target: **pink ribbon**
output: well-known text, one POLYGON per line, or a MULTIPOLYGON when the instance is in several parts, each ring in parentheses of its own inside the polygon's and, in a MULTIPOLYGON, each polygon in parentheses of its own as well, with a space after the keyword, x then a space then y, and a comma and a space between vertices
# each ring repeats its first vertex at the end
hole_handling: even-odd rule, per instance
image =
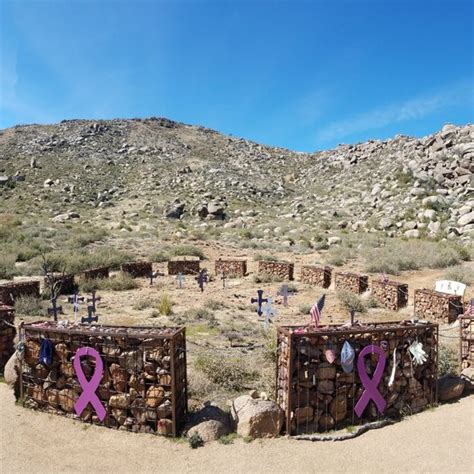
POLYGON ((74 405, 75 411, 79 417, 90 402, 97 414, 100 421, 103 421, 106 415, 106 410, 97 396, 95 392, 99 386, 103 373, 103 362, 97 350, 89 347, 82 347, 77 350, 74 358, 73 365, 78 379, 83 391, 79 398, 74 405), (90 356, 94 358, 96 362, 94 372, 92 378, 88 381, 86 378, 81 365, 80 360, 82 356, 90 356))
POLYGON ((357 362, 358 373, 365 390, 359 399, 354 409, 356 414, 360 418, 369 402, 372 399, 376 405, 380 413, 384 412, 386 406, 386 402, 377 388, 382 378, 386 361, 385 352, 378 346, 370 345, 363 348, 359 355, 357 362), (378 356, 377 365, 372 379, 368 377, 365 367, 364 360, 364 356, 377 352, 378 356))

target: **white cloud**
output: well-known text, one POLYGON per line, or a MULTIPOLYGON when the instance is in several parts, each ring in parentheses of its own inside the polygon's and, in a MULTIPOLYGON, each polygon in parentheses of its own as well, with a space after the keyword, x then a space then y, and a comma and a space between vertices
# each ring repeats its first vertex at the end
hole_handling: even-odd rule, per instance
POLYGON ((401 103, 395 104, 382 108, 376 108, 358 115, 352 118, 334 122, 329 124, 321 129, 316 133, 316 139, 320 142, 327 142, 359 133, 382 128, 388 125, 396 123, 419 119, 423 118, 436 111, 449 106, 473 102, 472 90, 473 84, 469 81, 463 81, 450 86, 429 96, 414 98, 401 103))

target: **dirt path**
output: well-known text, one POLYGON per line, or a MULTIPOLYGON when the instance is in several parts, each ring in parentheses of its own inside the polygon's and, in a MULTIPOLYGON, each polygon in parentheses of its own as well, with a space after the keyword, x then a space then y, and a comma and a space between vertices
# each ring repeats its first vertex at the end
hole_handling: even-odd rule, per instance
POLYGON ((211 444, 193 451, 186 444, 149 435, 126 433, 83 424, 64 418, 28 410, 14 404, 13 395, 5 384, 0 384, 0 472, 5 473, 28 472, 40 473, 73 472, 102 473, 109 472, 119 473, 132 472, 138 473, 155 472, 171 473, 220 472, 252 473, 271 472, 301 473, 314 472, 474 472, 474 397, 465 398, 458 402, 413 416, 400 423, 367 433, 356 439, 335 443, 314 443, 290 440, 285 438, 245 443, 240 439, 231 445, 211 444))

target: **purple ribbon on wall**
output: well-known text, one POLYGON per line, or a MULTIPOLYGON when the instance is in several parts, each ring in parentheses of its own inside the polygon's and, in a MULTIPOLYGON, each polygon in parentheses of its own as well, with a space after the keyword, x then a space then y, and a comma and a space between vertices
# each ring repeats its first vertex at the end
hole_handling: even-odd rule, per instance
POLYGON ((370 400, 372 399, 376 405, 380 413, 383 413, 386 407, 386 402, 377 388, 382 378, 386 362, 385 352, 378 346, 374 345, 370 345, 363 348, 358 357, 357 364, 359 377, 365 389, 357 403, 354 410, 358 417, 361 417, 370 400), (372 379, 368 376, 365 368, 364 357, 373 353, 379 354, 376 368, 372 379))
POLYGON ((95 392, 99 386, 103 373, 103 362, 98 352, 94 348, 86 347, 82 347, 76 351, 73 364, 76 374, 83 391, 79 398, 74 405, 75 412, 79 417, 89 402, 95 410, 100 421, 103 421, 106 415, 106 411, 104 407, 95 392), (80 360, 82 356, 90 356, 94 358, 96 363, 92 378, 88 381, 82 369, 80 360))

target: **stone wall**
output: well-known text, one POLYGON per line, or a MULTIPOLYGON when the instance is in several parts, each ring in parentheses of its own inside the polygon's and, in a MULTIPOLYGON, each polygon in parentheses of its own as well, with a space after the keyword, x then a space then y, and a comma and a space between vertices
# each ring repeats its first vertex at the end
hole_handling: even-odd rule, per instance
POLYGON ((360 294, 365 292, 368 288, 368 276, 359 274, 351 273, 335 272, 335 286, 336 290, 342 290, 349 291, 356 294, 360 294))
POLYGON ((0 303, 13 306, 16 299, 21 296, 31 296, 39 298, 40 294, 40 285, 39 281, 13 281, 15 282, 10 282, 0 285, 0 303))
POLYGON ((82 275, 85 280, 100 279, 108 278, 110 270, 108 266, 103 266, 105 267, 100 267, 92 269, 87 270, 82 273, 82 275))
POLYGON ((200 260, 173 260, 168 262, 168 275, 177 275, 180 273, 184 275, 195 275, 199 274, 200 268, 200 260))
POLYGON ((408 302, 408 285, 393 281, 384 282, 379 280, 372 280, 371 285, 372 297, 388 309, 395 311, 407 306, 408 302))
POLYGON ((462 297, 434 291, 427 289, 416 289, 414 295, 414 313, 416 317, 449 324, 455 321, 459 315, 463 314, 463 310, 462 297))
MULTIPOLYGON (((437 402, 437 356, 438 324, 415 324, 406 321, 387 323, 372 323, 348 329, 338 325, 323 327, 316 330, 305 327, 278 327, 277 389, 276 400, 285 413, 286 431, 290 435, 337 430, 349 425, 361 424, 390 417, 398 417, 405 412, 416 413, 437 402), (372 345, 380 347, 385 355, 385 363, 380 381, 376 387, 387 404, 381 413, 371 401, 358 416, 355 408, 364 391, 358 370, 358 357, 363 348, 372 345), (341 351, 345 341, 349 341, 355 353, 353 365, 346 373, 341 366, 341 351), (420 365, 413 364, 408 348, 415 341, 421 342, 428 359, 420 365), (326 359, 325 352, 330 346, 334 350, 335 359, 332 364, 326 359), (393 385, 388 386, 393 367, 393 356, 395 352, 396 367, 393 385)), ((364 369, 371 381, 380 356, 375 352, 371 357, 370 352, 364 358, 364 369)))
MULTIPOLYGON (((24 324, 25 352, 20 390, 26 396, 26 406, 117 429, 177 436, 179 427, 184 423, 187 412, 187 398, 185 328, 171 328, 95 326, 83 325, 67 328, 63 328, 51 322, 24 324), (102 421, 90 404, 79 415, 74 406, 83 390, 74 366, 74 358, 78 348, 89 347, 97 351, 103 364, 103 374, 95 392, 105 410, 105 416, 102 421), (51 364, 39 363, 39 355, 42 338, 47 338, 53 346, 53 356, 51 364)), ((91 380, 96 368, 94 357, 81 356, 81 369, 87 380, 91 380)))
POLYGON ((265 261, 263 260, 258 262, 258 273, 271 275, 278 278, 285 280, 294 280, 294 264, 292 263, 281 262, 265 261))
POLYGON ((5 365, 15 350, 14 344, 14 340, 16 333, 15 327, 12 327, 15 318, 14 313, 14 308, 10 306, 0 304, 0 374, 3 374, 5 365))
POLYGON ((121 268, 122 272, 126 273, 135 278, 146 277, 150 277, 152 270, 152 262, 147 262, 142 261, 138 262, 134 262, 122 263, 121 268))
POLYGON ((461 357, 461 370, 468 368, 474 368, 474 316, 470 316, 466 315, 459 318, 460 322, 461 357))
POLYGON ((215 271, 216 275, 223 272, 227 275, 233 275, 241 277, 245 276, 247 273, 247 260, 222 260, 220 259, 215 262, 215 271))
POLYGON ((313 265, 303 265, 301 271, 301 282, 309 284, 319 286, 323 288, 328 288, 331 284, 332 268, 327 266, 325 267, 321 267, 313 265))

